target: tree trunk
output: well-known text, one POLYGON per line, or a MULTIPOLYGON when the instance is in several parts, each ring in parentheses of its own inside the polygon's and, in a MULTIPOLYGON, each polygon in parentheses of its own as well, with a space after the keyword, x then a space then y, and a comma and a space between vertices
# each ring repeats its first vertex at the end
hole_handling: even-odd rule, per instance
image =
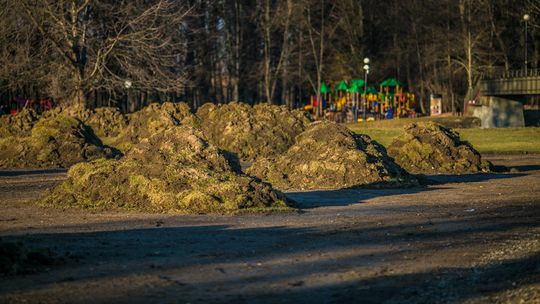
POLYGON ((264 3, 263 24, 264 46, 264 91, 267 103, 272 104, 271 87, 271 33, 270 10, 270 0, 265 0, 264 3))
POLYGON ((76 88, 72 95, 71 99, 74 106, 79 107, 86 108, 87 103, 85 92, 80 88, 76 88))
POLYGON ((241 28, 240 16, 241 10, 240 5, 238 0, 235 0, 235 29, 234 33, 235 38, 234 45, 234 69, 233 86, 233 90, 232 97, 233 101, 239 101, 239 93, 240 71, 240 52, 242 35, 241 28))
POLYGON ((413 20, 412 27, 412 29, 415 37, 416 45, 416 53, 418 62, 420 78, 420 89, 419 98, 418 98, 422 114, 423 113, 427 113, 426 108, 424 104, 425 89, 425 85, 423 67, 423 62, 419 44, 419 38, 416 24, 413 20))
POLYGON ((470 9, 470 5, 471 5, 469 0, 460 0, 459 7, 460 14, 462 26, 462 32, 465 52, 466 58, 466 62, 465 66, 467 77, 467 87, 468 89, 467 96, 471 97, 473 88, 473 73, 472 69, 473 65, 473 45, 470 26, 471 22, 470 9))

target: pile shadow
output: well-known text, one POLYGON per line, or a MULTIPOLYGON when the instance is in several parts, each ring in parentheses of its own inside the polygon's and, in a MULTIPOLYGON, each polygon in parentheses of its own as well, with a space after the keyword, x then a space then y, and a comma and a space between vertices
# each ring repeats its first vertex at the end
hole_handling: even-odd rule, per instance
MULTIPOLYGON (((114 227, 135 226, 141 224, 130 222, 110 223, 111 230, 85 233, 43 233, 3 236, 7 240, 20 241, 37 246, 55 245, 55 251, 68 251, 75 256, 80 256, 80 261, 72 262, 53 270, 67 275, 59 280, 44 272, 37 281, 32 277, 0 278, 0 297, 15 292, 31 291, 56 284, 120 278, 132 275, 154 275, 176 283, 158 292, 179 300, 229 302, 270 302, 277 297, 287 303, 355 302, 378 303, 390 300, 400 302, 460 302, 520 286, 539 282, 540 258, 538 253, 518 259, 465 268, 449 267, 403 274, 392 274, 391 269, 374 274, 368 278, 358 279, 352 278, 344 283, 330 282, 314 286, 304 285, 303 279, 313 276, 323 276, 376 265, 382 266, 401 260, 405 254, 411 256, 421 253, 433 254, 451 248, 467 252, 471 243, 504 241, 508 236, 504 233, 521 228, 533 229, 540 226, 540 208, 527 209, 517 206, 492 209, 488 214, 456 219, 446 219, 437 223, 448 227, 444 231, 417 229, 431 224, 425 219, 411 223, 379 226, 376 222, 367 222, 361 226, 348 229, 322 230, 314 226, 310 228, 296 228, 277 226, 257 228, 241 228, 225 225, 181 226, 118 230, 114 227), (246 275, 245 269, 254 269, 274 260, 289 256, 311 256, 323 252, 327 255, 311 262, 301 260, 264 271, 254 271, 246 275), (210 274, 201 282, 183 281, 175 278, 208 265, 215 273, 210 274), (252 284, 284 285, 283 288, 240 292, 239 286, 248 286, 252 284), (367 249, 366 253, 336 258, 331 254, 363 246, 367 249), (231 293, 227 298, 213 298, 213 288, 218 285, 231 293), (399 251, 391 250, 369 252, 369 248, 381 246, 407 248, 399 251), (246 267, 240 272, 237 267, 246 267)), ((128 302, 147 291, 140 290, 113 301, 128 302)), ((93 297, 93 301, 104 302, 113 300, 105 294, 93 297)))
POLYGON ((399 188, 395 187, 385 188, 379 184, 360 187, 349 188, 333 190, 322 190, 291 192, 286 192, 287 197, 296 202, 298 208, 303 209, 308 209, 322 207, 330 207, 345 206, 360 203, 373 198, 388 196, 413 194, 423 192, 438 190, 443 188, 445 184, 456 183, 468 183, 481 182, 498 179, 508 179, 527 175, 522 173, 477 173, 475 174, 465 174, 457 175, 443 174, 439 175, 417 176, 420 182, 420 186, 399 188))

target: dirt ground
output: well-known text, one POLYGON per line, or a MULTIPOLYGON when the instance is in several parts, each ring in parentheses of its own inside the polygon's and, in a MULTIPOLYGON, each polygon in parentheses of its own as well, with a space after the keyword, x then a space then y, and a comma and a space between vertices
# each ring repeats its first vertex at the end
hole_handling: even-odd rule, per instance
POLYGON ((28 247, 47 247, 60 254, 69 256, 64 264, 43 269, 35 274, 0 277, 0 303, 224 303, 448 303, 540 303, 540 155, 489 156, 496 166, 510 166, 512 171, 505 173, 431 176, 427 186, 404 189, 361 189, 288 193, 301 207, 299 212, 279 214, 228 216, 178 216, 132 213, 96 213, 78 210, 63 211, 36 207, 26 202, 36 198, 42 191, 63 179, 65 170, 0 171, 0 237, 5 240, 23 241, 28 247))

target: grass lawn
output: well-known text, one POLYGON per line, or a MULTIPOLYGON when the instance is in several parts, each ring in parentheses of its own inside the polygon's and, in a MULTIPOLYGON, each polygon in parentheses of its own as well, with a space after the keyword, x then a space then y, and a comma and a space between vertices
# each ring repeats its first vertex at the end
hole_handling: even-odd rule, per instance
MULTIPOLYGON (((460 135, 462 140, 470 142, 479 152, 489 154, 537 153, 540 154, 540 128, 536 127, 528 127, 526 128, 495 128, 491 129, 469 128, 459 128, 455 129, 460 135)), ((383 145, 388 146, 394 138, 399 136, 402 131, 403 122, 393 123, 394 127, 389 127, 393 124, 388 124, 383 127, 378 128, 368 123, 349 124, 348 127, 355 132, 366 134, 383 145)))
POLYGON ((410 118, 404 118, 388 120, 369 121, 367 122, 355 124, 348 124, 350 128, 353 129, 357 127, 375 129, 391 129, 400 128, 408 124, 413 122, 432 121, 440 124, 450 128, 475 128, 480 127, 481 122, 479 118, 474 117, 444 116, 442 117, 432 117, 410 118))
POLYGON ((484 153, 540 153, 540 128, 536 127, 529 127, 525 128, 486 129, 458 129, 462 139, 469 141, 479 152, 484 153))

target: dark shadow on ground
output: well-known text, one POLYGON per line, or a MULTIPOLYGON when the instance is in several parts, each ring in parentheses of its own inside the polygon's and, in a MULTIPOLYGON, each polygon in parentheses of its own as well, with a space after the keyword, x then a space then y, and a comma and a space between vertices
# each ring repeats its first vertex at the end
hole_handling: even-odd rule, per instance
POLYGON ((331 190, 319 190, 295 192, 288 192, 284 194, 296 203, 296 207, 300 209, 307 209, 331 206, 346 206, 361 203, 367 200, 378 197, 408 194, 412 194, 427 191, 439 190, 441 188, 430 188, 418 186, 417 187, 403 188, 376 189, 368 188, 355 188, 331 190))
POLYGON ((0 177, 12 177, 30 175, 36 175, 41 174, 41 175, 66 173, 69 169, 61 168, 52 168, 50 169, 0 169, 0 177))
MULTIPOLYGON (((37 276, 0 278, 0 295, 18 291, 28 291, 66 282, 73 283, 99 279, 115 279, 138 274, 158 276, 175 283, 159 294, 171 294, 204 303, 212 302, 213 289, 218 286, 234 295, 234 299, 219 298, 217 302, 251 302, 255 299, 261 302, 272 302, 277 298, 289 303, 315 303, 382 302, 395 298, 398 304, 404 301, 419 302, 439 302, 431 299, 460 302, 493 292, 512 288, 512 283, 538 282, 540 266, 538 255, 494 265, 488 265, 469 268, 435 268, 431 271, 392 275, 391 269, 382 270, 367 279, 348 278, 345 283, 327 283, 313 287, 303 283, 308 277, 345 273, 354 268, 383 267, 391 262, 405 261, 403 257, 418 254, 434 255, 449 248, 466 253, 472 244, 506 241, 513 230, 523 228, 532 229, 540 226, 540 207, 525 208, 515 206, 496 208, 469 217, 440 219, 434 223, 424 218, 404 224, 381 224, 374 221, 347 227, 326 228, 322 225, 308 228, 284 227, 280 226, 247 228, 219 225, 162 227, 109 231, 66 233, 41 233, 2 237, 10 241, 21 241, 36 247, 49 247, 60 254, 67 251, 81 258, 80 262, 72 262, 37 276), (213 272, 199 282, 190 282, 191 271, 210 265, 213 272), (269 286, 282 286, 278 289, 263 291, 255 289, 244 293, 245 287, 253 284, 265 284, 269 286), (356 248, 363 248, 359 254, 340 256, 335 255, 356 248), (264 267, 272 261, 291 259, 278 267, 264 267), (308 257, 321 255, 316 261, 308 257), (55 271, 62 275, 53 275, 55 271)), ((96 293, 92 299, 98 302, 118 301, 96 293)), ((128 302, 141 291, 133 291, 121 302, 128 302)))
POLYGON ((492 169, 493 173, 505 173, 510 171, 510 168, 506 166, 502 165, 492 165, 492 169))
POLYGON ((517 177, 525 176, 527 174, 521 173, 475 173, 477 174, 472 174, 454 175, 450 174, 432 175, 426 176, 425 178, 429 184, 436 185, 441 185, 451 183, 462 183, 481 182, 496 179, 507 179, 517 177))
POLYGON ((540 165, 519 165, 517 166, 512 166, 506 167, 510 170, 516 170, 519 172, 524 172, 540 170, 540 165))
MULTIPOLYGON (((299 288, 280 293, 255 294, 249 300, 280 298, 286 298, 288 303, 320 303, 321 293, 326 293, 326 297, 333 303, 456 303, 460 303, 468 300, 481 298, 497 292, 514 289, 521 286, 526 286, 540 281, 540 254, 537 253, 523 258, 506 261, 502 263, 468 268, 441 268, 431 272, 425 272, 395 275, 389 274, 381 275, 371 279, 357 280, 348 284, 340 284, 315 288, 299 288)), ((482 302, 488 303, 496 299, 483 298, 482 302)), ((512 301, 520 301, 515 297, 512 301)), ((246 298, 244 302, 250 302, 246 298)))
POLYGON ((301 209, 308 209, 329 206, 346 206, 359 203, 377 197, 413 194, 421 192, 439 190, 446 184, 453 183, 462 183, 481 182, 496 179, 505 179, 524 176, 527 174, 521 173, 508 173, 504 174, 498 173, 479 173, 477 174, 449 175, 440 175, 418 176, 420 182, 423 186, 397 188, 374 188, 369 186, 363 187, 329 190, 318 190, 294 192, 289 192, 285 193, 287 197, 297 203, 297 207, 301 209))

